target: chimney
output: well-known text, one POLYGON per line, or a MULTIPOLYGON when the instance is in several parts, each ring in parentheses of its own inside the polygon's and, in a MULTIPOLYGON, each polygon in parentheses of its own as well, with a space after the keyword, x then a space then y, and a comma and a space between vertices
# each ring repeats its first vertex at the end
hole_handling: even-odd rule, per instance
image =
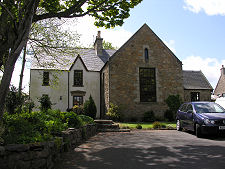
POLYGON ((225 75, 225 69, 223 64, 221 70, 220 68, 221 72, 221 76, 225 75))
POLYGON ((103 38, 101 38, 101 31, 98 31, 98 33, 96 37, 96 39, 94 45, 95 51, 97 56, 102 56, 103 54, 102 49, 103 51, 103 44, 102 46, 103 38))

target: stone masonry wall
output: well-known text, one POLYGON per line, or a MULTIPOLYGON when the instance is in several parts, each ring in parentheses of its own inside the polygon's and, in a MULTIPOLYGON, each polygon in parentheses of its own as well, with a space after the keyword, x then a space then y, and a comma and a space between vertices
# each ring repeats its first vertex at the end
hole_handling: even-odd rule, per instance
POLYGON ((67 130, 62 132, 62 137, 58 137, 53 141, 37 143, 29 144, 12 144, 4 146, 0 146, 0 168, 3 169, 50 169, 54 168, 54 164, 60 157, 62 153, 69 150, 73 146, 77 146, 89 137, 94 136, 97 132, 97 125, 88 125, 78 129, 71 128, 67 130))
POLYGON ((190 102, 191 100, 191 92, 200 92, 200 101, 211 101, 211 91, 209 90, 184 90, 184 101, 186 102, 190 102))
POLYGON ((151 30, 147 25, 144 25, 132 38, 119 49, 109 61, 109 66, 110 96, 109 101, 116 104, 121 106, 125 118, 130 118, 135 117, 140 119, 146 111, 153 110, 156 116, 162 116, 167 108, 167 106, 164 101, 170 95, 174 95, 179 94, 183 99, 184 95, 183 82, 182 68, 182 64, 162 42, 151 30), (156 86, 157 102, 140 102, 139 75, 139 68, 155 68, 156 72, 156 86), (149 59, 150 60, 146 61, 144 55, 144 50, 146 47, 149 51, 149 59))

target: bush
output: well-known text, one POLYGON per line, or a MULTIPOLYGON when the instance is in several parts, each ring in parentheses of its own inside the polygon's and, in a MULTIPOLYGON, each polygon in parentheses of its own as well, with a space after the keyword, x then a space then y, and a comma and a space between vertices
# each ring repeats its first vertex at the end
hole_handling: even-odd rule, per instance
POLYGON ((40 110, 43 111, 48 111, 46 110, 51 109, 52 104, 48 95, 44 95, 40 98, 39 98, 38 102, 39 101, 41 105, 40 106, 40 110))
POLYGON ((84 103, 84 114, 93 118, 94 120, 96 117, 97 109, 93 99, 91 95, 90 94, 89 100, 84 103))
POLYGON ((143 120, 145 122, 151 122, 155 121, 155 115, 153 111, 148 111, 144 113, 143 120))
POLYGON ((78 115, 81 120, 82 120, 83 124, 83 125, 90 124, 94 124, 94 119, 88 116, 84 115, 78 115))
POLYGON ((142 125, 141 124, 137 124, 136 127, 136 129, 142 129, 142 125))
MULTIPOLYGON (((81 117, 79 117, 76 113, 72 112, 61 112, 58 110, 48 110, 43 112, 38 111, 29 113, 30 112, 12 114, 4 113, 3 120, 5 131, 2 137, 7 144, 23 144, 37 142, 46 141, 51 139, 55 136, 58 136, 61 132, 69 127, 74 127, 74 128, 82 126, 84 123, 88 123, 86 122, 91 120, 87 118, 83 124, 81 117)), ((85 119, 85 117, 82 118, 85 119)))
POLYGON ((153 128, 155 129, 159 129, 163 126, 162 125, 160 122, 156 121, 153 123, 153 128))
POLYGON ((174 121, 175 119, 175 115, 177 111, 182 103, 182 101, 179 95, 169 95, 167 99, 164 101, 166 102, 168 107, 169 107, 169 110, 165 112, 164 116, 166 120, 167 119, 169 121, 174 121))
POLYGON ((164 118, 168 121, 174 121, 175 119, 175 113, 174 112, 170 110, 166 110, 164 114, 164 118))
POLYGON ((110 103, 110 106, 107 113, 105 114, 109 117, 108 118, 114 121, 119 121, 121 118, 121 116, 119 112, 120 111, 119 106, 115 105, 117 104, 110 103))
POLYGON ((75 105, 74 107, 73 105, 72 111, 76 113, 77 115, 84 114, 84 110, 83 106, 81 106, 75 105))

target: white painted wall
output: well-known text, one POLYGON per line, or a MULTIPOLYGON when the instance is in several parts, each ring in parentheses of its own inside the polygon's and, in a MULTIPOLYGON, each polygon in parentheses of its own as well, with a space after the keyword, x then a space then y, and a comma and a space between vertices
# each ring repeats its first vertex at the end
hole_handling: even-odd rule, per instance
MULTIPOLYGON (((76 62, 72 68, 69 74, 69 80, 70 78, 69 85, 69 91, 85 91, 86 93, 84 97, 84 102, 89 99, 90 94, 91 95, 96 105, 97 109, 97 118, 101 117, 100 116, 100 73, 98 72, 90 72, 86 70, 80 58, 78 58, 76 62), (74 70, 83 70, 83 87, 73 87, 74 70)), ((71 93, 69 93, 69 106, 71 109, 73 105, 73 98, 71 95, 71 93)))
MULTIPOLYGON (((30 96, 31 98, 34 102, 37 107, 41 105, 38 101, 38 97, 39 98, 44 94, 48 94, 51 100, 54 105, 51 107, 54 109, 58 109, 65 112, 68 107, 68 72, 66 71, 49 71, 50 77, 50 86, 42 86, 43 76, 43 70, 31 70, 30 73, 30 96), (53 78, 53 75, 57 75, 59 79, 59 81, 58 85, 54 85, 52 82, 53 78), (60 100, 60 96, 62 96, 62 100, 60 100)), ((100 116, 100 73, 98 72, 90 72, 86 70, 80 58, 79 57, 69 73, 69 108, 73 108, 73 98, 71 94, 71 91, 82 91, 86 92, 84 98, 84 102, 89 99, 90 94, 91 95, 96 105, 97 109, 97 118, 101 117, 100 116), (83 70, 83 87, 73 87, 74 70, 83 70)), ((38 111, 38 108, 34 109, 38 111)))
POLYGON ((55 71, 51 70, 47 72, 49 72, 50 82, 50 86, 42 86, 43 76, 43 70, 31 70, 30 73, 30 96, 31 98, 34 102, 36 107, 35 110, 39 110, 40 103, 38 102, 38 98, 42 97, 43 94, 48 94, 52 103, 53 103, 52 108, 53 109, 58 109, 65 112, 68 106, 68 81, 68 72, 66 71, 55 71), (58 84, 54 84, 55 78, 54 79, 55 74, 58 78, 58 84), (60 96, 62 96, 62 100, 60 100, 60 96))

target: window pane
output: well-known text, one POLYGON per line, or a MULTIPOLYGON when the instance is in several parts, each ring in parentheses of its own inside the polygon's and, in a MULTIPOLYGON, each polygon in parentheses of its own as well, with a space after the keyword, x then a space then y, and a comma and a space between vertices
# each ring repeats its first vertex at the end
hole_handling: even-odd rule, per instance
POLYGON ((139 74, 140 82, 140 101, 143 102, 156 102, 156 87, 155 72, 155 68, 140 68, 139 74))
POLYGON ((81 70, 74 70, 74 86, 83 86, 83 71, 81 70))
POLYGON ((73 106, 76 105, 80 106, 81 105, 83 104, 83 96, 73 96, 73 106))

